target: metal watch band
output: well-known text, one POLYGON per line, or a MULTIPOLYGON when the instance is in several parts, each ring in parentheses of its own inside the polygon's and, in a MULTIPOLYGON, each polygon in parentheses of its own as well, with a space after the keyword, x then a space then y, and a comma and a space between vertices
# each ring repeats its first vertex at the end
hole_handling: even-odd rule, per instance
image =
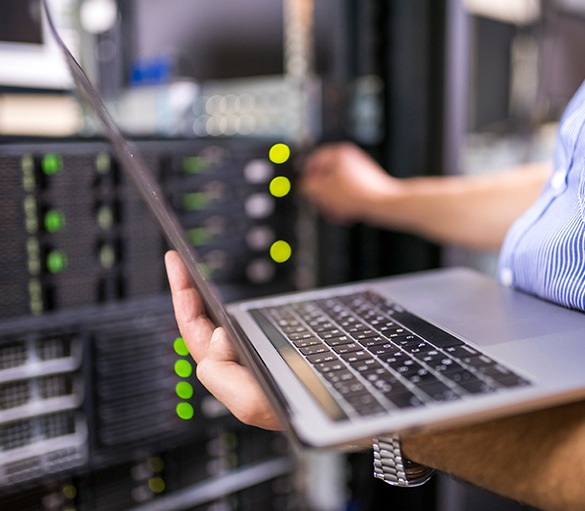
POLYGON ((402 455, 400 440, 397 436, 388 436, 375 439, 373 444, 374 460, 374 477, 381 479, 390 485, 402 487, 414 487, 419 486, 427 482, 432 476, 434 472, 432 468, 410 461, 402 455))

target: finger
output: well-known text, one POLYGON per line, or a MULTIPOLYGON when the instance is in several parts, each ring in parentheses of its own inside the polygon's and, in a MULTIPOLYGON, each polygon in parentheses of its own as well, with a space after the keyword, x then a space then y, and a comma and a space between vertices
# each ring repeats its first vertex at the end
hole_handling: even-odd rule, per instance
POLYGON ((328 146, 323 146, 311 153, 307 158, 306 158, 302 173, 305 176, 319 175, 327 171, 327 163, 333 150, 328 146))
POLYGON ((331 179, 331 173, 324 169, 328 166, 323 162, 316 162, 299 177, 298 182, 298 188, 302 194, 310 198, 317 198, 327 190, 329 185, 327 184, 329 179, 331 179))
POLYGON ((197 291, 194 287, 188 271, 178 253, 170 250, 165 256, 165 264, 170 287, 175 316, 181 334, 189 350, 195 361, 199 361, 205 356, 213 331, 215 327, 205 314, 204 307, 197 291))
POLYGON ((208 390, 233 413, 235 417, 246 424, 266 429, 277 430, 283 429, 282 424, 273 410, 267 398, 256 379, 249 369, 236 361, 236 355, 227 335, 222 328, 217 328, 214 333, 206 356, 197 366, 197 377, 208 390))

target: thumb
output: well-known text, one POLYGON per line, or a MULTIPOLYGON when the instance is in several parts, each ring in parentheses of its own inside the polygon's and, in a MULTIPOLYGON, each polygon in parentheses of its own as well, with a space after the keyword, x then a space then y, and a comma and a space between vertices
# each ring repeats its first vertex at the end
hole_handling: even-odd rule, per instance
POLYGON ((206 360, 217 362, 234 362, 239 363, 239 358, 237 352, 229 338, 224 328, 218 327, 213 331, 206 356, 206 360))

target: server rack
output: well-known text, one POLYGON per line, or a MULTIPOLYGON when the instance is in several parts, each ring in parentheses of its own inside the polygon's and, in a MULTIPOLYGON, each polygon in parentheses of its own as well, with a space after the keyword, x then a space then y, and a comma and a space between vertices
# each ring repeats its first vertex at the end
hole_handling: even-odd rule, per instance
MULTIPOLYGON (((247 509, 253 502, 268 509, 292 509, 298 504, 295 477, 296 459, 282 435, 246 429, 197 383, 193 365, 175 324, 162 259, 167 247, 161 232, 104 142, 76 140, 6 141, 0 146, 0 180, 6 198, 1 207, 3 237, 0 258, 0 288, 3 301, 0 313, 0 502, 2 509, 77 509, 81 510, 182 509, 247 509)), ((277 141, 195 140, 137 141, 202 258, 202 266, 228 299, 252 294, 290 290, 294 285, 294 200, 290 191, 294 184, 290 164, 271 161, 270 152, 277 141), (273 253, 277 243, 288 245, 291 259, 273 253)))

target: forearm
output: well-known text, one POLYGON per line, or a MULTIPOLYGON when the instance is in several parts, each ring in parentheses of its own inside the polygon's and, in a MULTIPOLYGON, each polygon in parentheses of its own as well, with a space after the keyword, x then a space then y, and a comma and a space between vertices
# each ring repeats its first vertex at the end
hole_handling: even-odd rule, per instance
POLYGON ((585 509, 585 420, 585 402, 578 403, 437 434, 422 435, 403 439, 403 448, 406 456, 415 461, 432 466, 500 494, 547 511, 568 511, 585 509))
POLYGON ((480 176, 425 177, 400 180, 383 190, 370 202, 364 206, 363 221, 387 228, 413 233, 438 242, 482 249, 498 249, 510 225, 536 198, 550 172, 550 163, 525 165, 512 171, 480 176))

